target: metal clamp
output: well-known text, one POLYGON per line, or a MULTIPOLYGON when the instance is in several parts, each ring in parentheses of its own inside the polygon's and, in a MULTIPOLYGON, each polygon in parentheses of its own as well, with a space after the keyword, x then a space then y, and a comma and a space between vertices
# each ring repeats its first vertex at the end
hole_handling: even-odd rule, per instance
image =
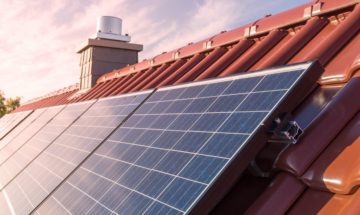
POLYGON ((291 144, 296 144, 299 138, 303 132, 302 128, 294 121, 290 121, 281 128, 278 132, 274 133, 270 139, 269 138, 269 142, 275 142, 291 144))

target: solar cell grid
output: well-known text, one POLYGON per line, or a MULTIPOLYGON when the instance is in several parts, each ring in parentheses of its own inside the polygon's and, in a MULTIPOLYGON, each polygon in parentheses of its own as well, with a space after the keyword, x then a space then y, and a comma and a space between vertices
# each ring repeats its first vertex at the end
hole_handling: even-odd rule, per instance
POLYGON ((15 137, 0 150, 0 166, 20 148, 34 135, 52 119, 63 107, 52 107, 54 108, 49 108, 40 116, 34 121, 31 124, 31 126, 29 126, 25 129, 19 134, 15 137))
POLYGON ((1 164, 0 169, 0 188, 1 190, 18 174, 37 156, 57 137, 81 114, 89 107, 91 103, 87 101, 87 103, 78 104, 71 106, 66 107, 38 132, 32 137, 16 151, 5 161, 1 164))
MULTIPOLYGON (((18 116, 23 114, 25 112, 16 112, 14 113, 9 113, 5 115, 1 118, 0 123, 1 131, 7 127, 5 126, 7 126, 14 122, 18 116)), ((28 112, 27 110, 26 112, 28 112)))
POLYGON ((6 114, 0 118, 0 126, 2 130, 5 124, 6 125, 7 122, 12 119, 15 115, 15 113, 8 113, 10 114, 6 114))
POLYGON ((267 72, 243 75, 172 87, 163 88, 157 91, 119 128, 85 162, 73 175, 38 208, 37 212, 41 214, 48 212, 56 213, 65 210, 69 213, 76 214, 80 211, 85 214, 95 214, 100 212, 106 214, 114 213, 121 214, 180 214, 189 213, 218 177, 240 151, 262 124, 267 117, 301 78, 310 64, 304 64, 267 72))
MULTIPOLYGON (((29 116, 20 124, 15 128, 7 135, 0 141, 0 150, 1 150, 15 138, 25 129, 35 120, 47 109, 39 109, 37 110, 36 110, 29 116)), ((0 156, 1 158, 1 153, 0 156)))
POLYGON ((0 139, 4 138, 9 132, 13 129, 23 120, 30 115, 33 111, 32 110, 28 110, 30 111, 19 112, 11 114, 12 115, 8 121, 3 125, 0 126, 1 130, 0 131, 0 139))
POLYGON ((2 131, 14 118, 16 114, 14 113, 9 113, 11 114, 7 114, 0 118, 0 131, 2 131))
POLYGON ((126 95, 99 100, 92 106, 47 148, 3 190, 9 194, 10 203, 17 214, 28 214, 56 188, 103 140, 150 94, 150 91, 139 93, 126 95), (11 191, 20 189, 25 191, 21 193, 11 191))

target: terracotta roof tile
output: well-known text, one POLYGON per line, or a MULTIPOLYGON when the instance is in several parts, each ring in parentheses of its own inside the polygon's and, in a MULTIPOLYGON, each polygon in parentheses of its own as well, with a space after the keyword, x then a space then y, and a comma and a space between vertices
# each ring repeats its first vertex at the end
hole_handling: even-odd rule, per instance
POLYGON ((334 193, 345 194, 349 194, 356 189, 360 184, 360 158, 359 154, 360 150, 360 113, 358 113, 337 136, 331 144, 316 160, 302 177, 302 180, 309 186, 316 189, 320 189, 330 191, 334 193))
POLYGON ((360 78, 352 78, 336 95, 321 111, 313 120, 301 139, 299 143, 290 147, 280 155, 275 165, 278 168, 292 173, 300 177, 310 165, 329 144, 344 127, 355 115, 360 110, 360 100, 354 100, 354 96, 358 95, 360 91, 360 78))

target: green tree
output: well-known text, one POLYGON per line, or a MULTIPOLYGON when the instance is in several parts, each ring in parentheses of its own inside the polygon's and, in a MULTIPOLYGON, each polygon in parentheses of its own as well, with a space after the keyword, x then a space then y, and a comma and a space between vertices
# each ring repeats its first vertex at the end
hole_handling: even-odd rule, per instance
POLYGON ((3 91, 0 91, 0 117, 1 117, 7 113, 6 110, 5 100, 6 100, 4 96, 4 95, 3 91))
POLYGON ((6 112, 9 113, 16 109, 16 108, 20 106, 20 102, 21 98, 17 96, 18 97, 12 98, 8 98, 5 100, 6 112))
POLYGON ((0 91, 0 118, 6 114, 11 112, 16 109, 16 108, 20 106, 20 102, 21 98, 20 97, 10 98, 5 98, 4 93, 3 91, 0 91))

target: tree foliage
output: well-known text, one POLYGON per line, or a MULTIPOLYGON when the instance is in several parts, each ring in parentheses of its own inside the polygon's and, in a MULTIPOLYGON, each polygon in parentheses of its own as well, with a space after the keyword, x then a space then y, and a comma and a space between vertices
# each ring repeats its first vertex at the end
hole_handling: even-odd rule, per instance
POLYGON ((20 97, 10 98, 5 98, 3 91, 0 91, 0 117, 1 117, 6 114, 11 112, 16 109, 16 108, 20 106, 20 102, 21 98, 20 97))

